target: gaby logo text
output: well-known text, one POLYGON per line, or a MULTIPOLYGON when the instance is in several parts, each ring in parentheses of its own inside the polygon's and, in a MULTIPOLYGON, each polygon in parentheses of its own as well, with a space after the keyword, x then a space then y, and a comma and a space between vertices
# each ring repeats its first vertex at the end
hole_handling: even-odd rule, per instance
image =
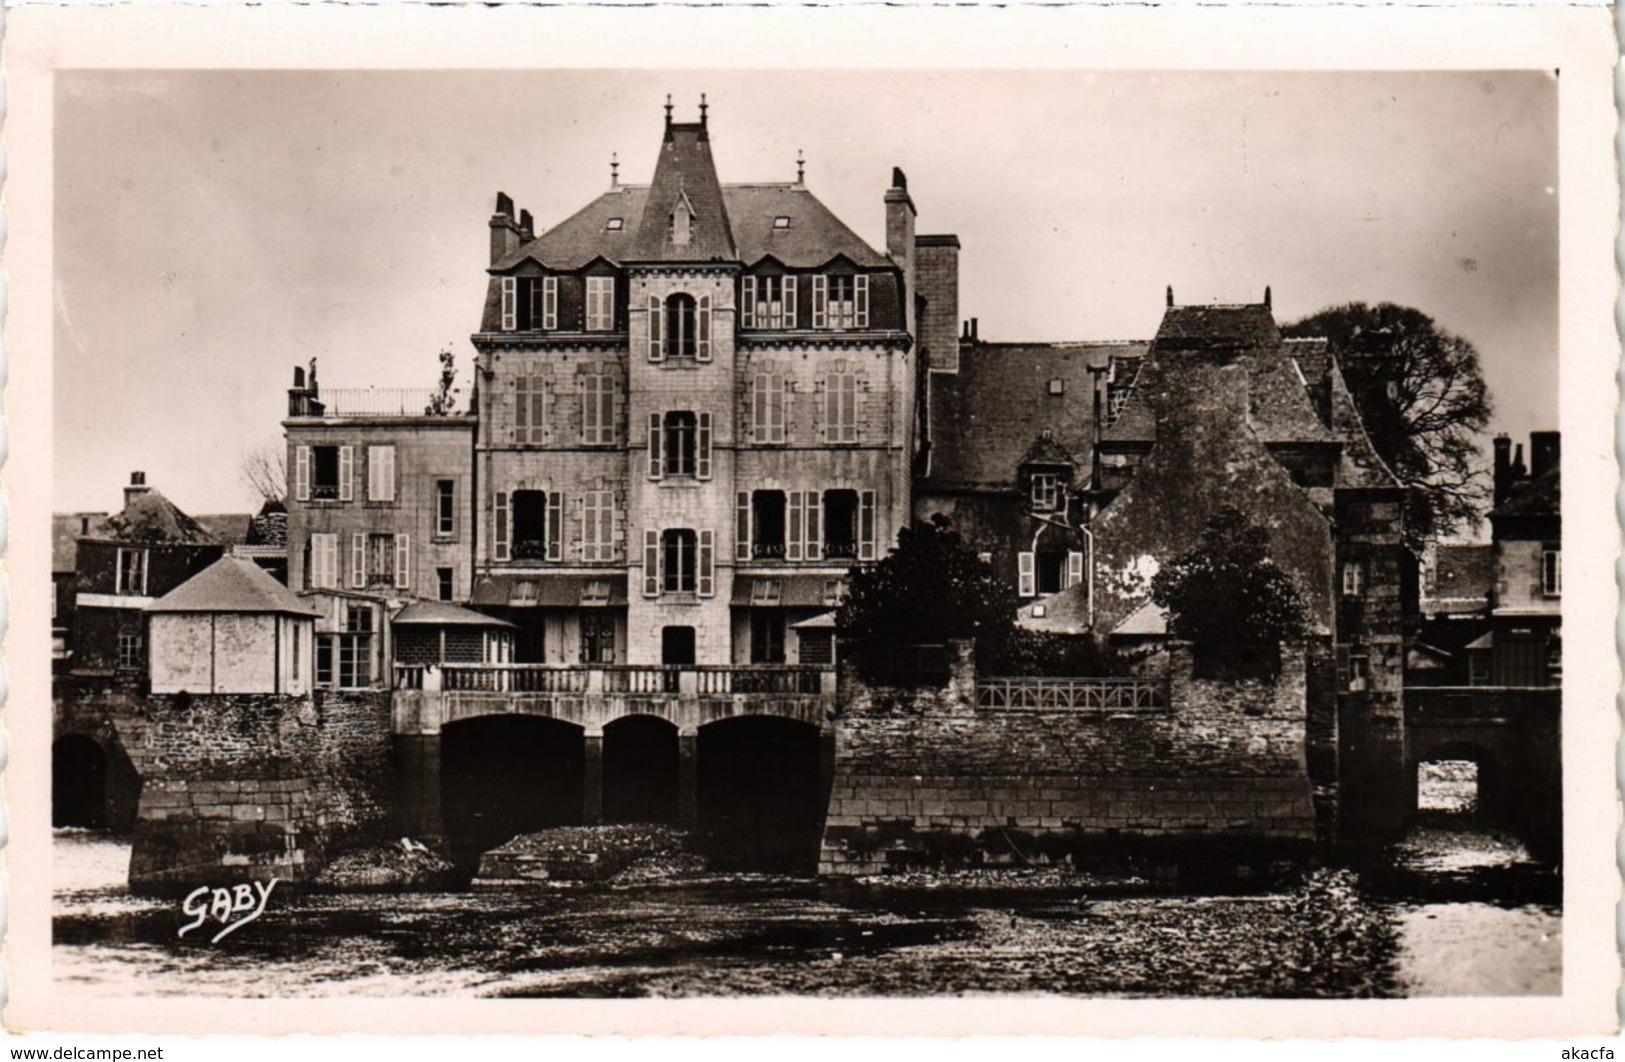
POLYGON ((212 919, 223 927, 211 939, 211 943, 216 943, 241 927, 257 919, 263 914, 270 894, 279 879, 273 878, 268 882, 241 883, 231 887, 200 886, 187 895, 182 904, 182 912, 194 919, 178 931, 178 936, 183 937, 212 919))

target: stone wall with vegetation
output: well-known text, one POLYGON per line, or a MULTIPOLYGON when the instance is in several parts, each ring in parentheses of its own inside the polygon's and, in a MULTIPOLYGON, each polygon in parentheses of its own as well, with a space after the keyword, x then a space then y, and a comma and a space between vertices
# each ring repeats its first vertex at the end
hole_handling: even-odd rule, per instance
POLYGON ((972 661, 962 652, 946 687, 915 692, 870 689, 847 674, 836 724, 835 772, 819 867, 826 874, 865 874, 923 864, 1111 862, 1134 852, 1196 852, 1217 842, 1236 853, 1248 847, 1264 854, 1299 850, 1315 838, 1315 819, 1306 764, 1306 666, 1303 646, 1287 646, 1275 679, 1211 680, 1194 677, 1189 647, 1177 644, 1171 650, 1165 707, 1131 709, 978 709, 972 661))

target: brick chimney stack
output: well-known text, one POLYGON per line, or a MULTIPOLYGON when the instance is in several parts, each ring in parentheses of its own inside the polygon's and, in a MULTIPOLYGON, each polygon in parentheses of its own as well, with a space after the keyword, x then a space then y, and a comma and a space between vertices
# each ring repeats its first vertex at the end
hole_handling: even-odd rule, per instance
POLYGON ((1510 469, 1510 460, 1511 440, 1506 434, 1494 436, 1493 443, 1493 486, 1492 499, 1494 508, 1499 508, 1505 500, 1509 492, 1511 484, 1510 469))
POLYGON ((494 265, 518 248, 520 237, 520 229, 515 217, 513 200, 505 193, 498 191, 496 199, 496 209, 489 222, 491 233, 491 264, 494 265))
POLYGON ((915 228, 916 210, 908 191, 906 176, 901 168, 893 167, 891 187, 885 192, 887 253, 903 273, 904 288, 903 305, 905 313, 905 329, 911 335, 916 334, 916 265, 915 228))
POLYGON ((130 483, 124 490, 125 508, 129 507, 140 497, 148 493, 151 488, 147 485, 145 471, 133 471, 131 474, 130 483))
POLYGON ((1531 465, 1530 472, 1531 476, 1537 479, 1560 464, 1560 432, 1554 431, 1531 432, 1530 450, 1531 465))

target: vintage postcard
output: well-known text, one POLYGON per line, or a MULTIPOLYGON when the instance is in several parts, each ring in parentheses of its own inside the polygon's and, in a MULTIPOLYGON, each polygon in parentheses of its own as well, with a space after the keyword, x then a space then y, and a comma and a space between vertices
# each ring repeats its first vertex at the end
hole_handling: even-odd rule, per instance
POLYGON ((1615 306, 1612 33, 1607 9, 1134 10, 22 9, 6 27, 9 510, 8 1028, 57 1032, 1115 1034, 1568 1036, 1615 1029, 1615 306))

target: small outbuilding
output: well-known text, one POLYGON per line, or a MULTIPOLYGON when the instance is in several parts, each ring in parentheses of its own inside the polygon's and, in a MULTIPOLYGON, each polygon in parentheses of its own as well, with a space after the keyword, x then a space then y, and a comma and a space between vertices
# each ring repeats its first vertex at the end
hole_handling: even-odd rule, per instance
POLYGON ((147 607, 150 645, 149 672, 151 693, 159 694, 185 691, 197 694, 247 693, 303 695, 312 688, 315 611, 253 561, 227 555, 147 607))
POLYGON ((512 660, 512 633, 515 627, 511 623, 446 602, 418 601, 409 605, 394 616, 391 622, 393 632, 395 663, 407 665, 472 664, 506 662, 512 660))

